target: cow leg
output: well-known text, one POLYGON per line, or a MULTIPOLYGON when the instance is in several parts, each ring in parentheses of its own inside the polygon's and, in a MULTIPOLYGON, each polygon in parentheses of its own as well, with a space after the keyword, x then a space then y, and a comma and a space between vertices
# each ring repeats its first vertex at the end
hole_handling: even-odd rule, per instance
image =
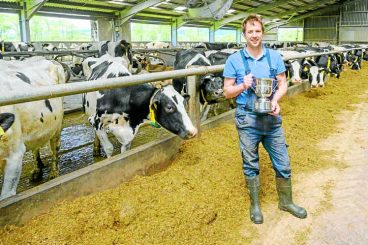
POLYGON ((34 182, 38 181, 42 179, 42 169, 44 168, 44 164, 43 164, 40 156, 40 152, 39 149, 32 151, 35 158, 36 158, 33 162, 33 169, 31 175, 31 181, 34 182))
POLYGON ((50 141, 50 149, 52 153, 52 161, 50 166, 50 170, 49 179, 51 179, 55 178, 59 176, 58 157, 58 151, 60 147, 60 133, 57 133, 50 141))
POLYGON ((123 153, 130 149, 131 147, 131 142, 128 142, 130 143, 121 146, 121 153, 123 153))
POLYGON ((11 155, 7 158, 6 159, 6 165, 4 173, 4 177, 2 189, 0 199, 1 200, 14 195, 16 194, 16 189, 20 178, 22 167, 22 162, 24 154, 26 150, 24 143, 20 143, 15 152, 11 153, 11 155))
POLYGON ((104 150, 107 156, 107 157, 111 157, 113 152, 113 145, 108 138, 108 137, 107 133, 103 130, 96 130, 96 134, 99 139, 104 150))
POLYGON ((96 156, 100 156, 100 141, 96 133, 94 140, 93 147, 94 145, 93 151, 93 155, 96 156))

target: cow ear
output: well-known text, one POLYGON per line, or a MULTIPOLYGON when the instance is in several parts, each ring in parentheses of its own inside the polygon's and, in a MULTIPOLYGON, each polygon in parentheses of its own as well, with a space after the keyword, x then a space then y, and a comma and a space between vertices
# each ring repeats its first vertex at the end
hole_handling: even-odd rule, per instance
POLYGON ((14 122, 15 118, 15 115, 11 113, 1 113, 0 116, 0 137, 11 127, 14 122))
POLYGON ((157 106, 160 101, 161 95, 163 89, 162 88, 160 89, 156 92, 155 93, 153 96, 153 98, 151 100, 151 104, 150 108, 156 110, 157 110, 157 106))
POLYGON ((189 101, 190 97, 190 95, 188 94, 184 94, 183 97, 185 102, 187 103, 189 101))

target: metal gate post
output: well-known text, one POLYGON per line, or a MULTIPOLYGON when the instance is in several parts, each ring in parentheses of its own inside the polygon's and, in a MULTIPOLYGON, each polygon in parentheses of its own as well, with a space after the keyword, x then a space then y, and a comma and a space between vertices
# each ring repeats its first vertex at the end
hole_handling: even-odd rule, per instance
POLYGON ((198 129, 198 137, 200 133, 200 99, 199 82, 199 78, 198 74, 193 76, 188 76, 187 78, 187 82, 188 94, 190 95, 189 104, 188 114, 192 121, 194 126, 198 129))

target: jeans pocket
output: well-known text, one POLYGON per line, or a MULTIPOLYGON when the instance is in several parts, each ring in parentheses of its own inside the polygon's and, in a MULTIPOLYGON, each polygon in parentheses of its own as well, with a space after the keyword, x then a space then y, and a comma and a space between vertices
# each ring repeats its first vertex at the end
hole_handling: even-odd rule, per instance
POLYGON ((246 113, 243 113, 236 115, 235 119, 235 123, 238 129, 239 128, 244 128, 248 126, 249 125, 248 121, 249 115, 246 113))

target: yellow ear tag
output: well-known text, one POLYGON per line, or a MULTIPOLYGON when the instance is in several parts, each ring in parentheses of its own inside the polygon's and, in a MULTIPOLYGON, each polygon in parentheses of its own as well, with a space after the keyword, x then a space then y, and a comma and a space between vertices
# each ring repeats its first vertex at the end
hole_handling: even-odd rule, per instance
POLYGON ((153 109, 150 107, 149 110, 149 116, 151 123, 150 121, 150 125, 156 128, 160 128, 160 127, 157 123, 155 118, 155 114, 153 109))
POLYGON ((306 71, 308 71, 308 67, 306 65, 303 70, 306 71))
POLYGON ((0 126, 0 137, 4 135, 5 133, 4 129, 0 126))

